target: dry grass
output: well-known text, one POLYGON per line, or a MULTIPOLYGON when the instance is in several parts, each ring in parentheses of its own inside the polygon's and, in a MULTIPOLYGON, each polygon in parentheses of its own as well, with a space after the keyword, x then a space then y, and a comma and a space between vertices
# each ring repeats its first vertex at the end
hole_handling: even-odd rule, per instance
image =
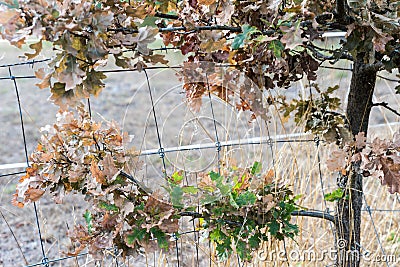
MULTIPOLYGON (((256 160, 262 162, 265 169, 274 168, 278 179, 292 186, 296 194, 302 194, 300 205, 309 209, 334 211, 334 203, 324 203, 323 194, 336 189, 336 175, 326 171, 324 162, 331 148, 322 143, 317 147, 315 142, 301 143, 273 143, 273 156, 268 145, 243 145, 222 150, 222 158, 230 164, 249 166, 256 160), (321 164, 317 161, 320 154, 321 164)), ((95 119, 102 117, 115 120, 127 131, 135 136, 132 145, 141 150, 159 148, 147 89, 143 72, 119 74, 110 74, 107 80, 107 87, 101 96, 91 101, 95 119)), ((195 115, 185 105, 179 82, 171 70, 150 72, 158 120, 164 147, 215 142, 215 135, 208 100, 204 99, 203 109, 195 115)), ((0 177, 0 209, 4 216, 0 221, 0 266, 25 265, 24 256, 30 264, 40 262, 42 257, 32 204, 20 210, 10 205, 10 200, 19 176, 0 177), (16 240, 12 237, 8 223, 15 234, 16 240), (16 241, 21 245, 23 256, 19 250, 16 241)), ((301 234, 293 241, 267 243, 261 252, 255 252, 255 261, 242 266, 327 266, 334 263, 328 256, 319 261, 311 260, 285 262, 283 255, 285 250, 289 258, 314 253, 317 258, 321 258, 324 252, 334 249, 334 236, 329 221, 305 217, 292 218, 299 226, 301 234), (266 255, 273 255, 275 250, 275 257, 265 259, 266 255)), ((67 230, 83 220, 82 213, 87 207, 81 196, 68 196, 64 205, 55 205, 47 196, 38 203, 38 209, 46 255, 51 259, 65 256, 63 252, 73 247, 65 234, 67 230)), ((269 130, 272 139, 275 135, 301 133, 301 129, 290 124, 282 125, 281 119, 271 106, 270 111, 271 117, 267 127, 261 120, 248 124, 249 114, 239 113, 221 101, 214 100, 214 106, 220 140, 246 139, 259 136, 266 136, 269 130)), ((374 211, 370 214, 363 211, 362 251, 382 256, 379 242, 387 255, 394 255, 400 260, 399 211, 374 211)), ((24 150, 13 84, 8 80, 4 80, 0 89, 0 164, 24 162, 24 150)), ((28 153, 33 150, 39 136, 39 128, 55 119, 56 108, 45 101, 49 93, 34 88, 32 80, 18 80, 24 117, 28 148, 28 153)), ((196 254, 201 260, 198 266, 209 266, 211 257, 211 266, 238 266, 236 256, 224 264, 216 262, 214 249, 193 234, 182 235, 178 242, 180 249, 180 266, 196 266, 196 254)), ((182 167, 189 172, 197 172, 216 167, 215 148, 201 151, 175 152, 167 155, 167 171, 171 172, 182 167)), ((390 195, 379 181, 367 178, 364 185, 367 204, 373 209, 384 210, 400 210, 400 202, 397 195, 390 195)), ((398 118, 383 108, 374 108, 371 120, 370 136, 390 136, 398 127, 398 118)), ((160 187, 161 163, 158 155, 143 157, 144 169, 134 174, 150 186, 160 187)), ((126 266, 176 266, 175 249, 168 254, 158 253, 140 256, 125 262, 126 266)), ((346 72, 321 69, 319 83, 323 86, 339 83, 341 90, 337 95, 346 96, 350 75, 346 72)), ((399 99, 393 92, 393 83, 379 79, 374 101, 379 102, 384 101, 395 107, 399 107, 399 99)), ((60 262, 58 266, 95 266, 89 255, 60 262)), ((290 97, 308 95, 301 82, 284 92, 290 97)), ((18 54, 16 50, 3 45, 6 53, 2 63, 14 62, 18 54)), ((32 75, 32 69, 28 66, 13 68, 15 75, 32 75)), ((373 262, 362 259, 362 266, 384 266, 383 262, 373 262)), ((184 222, 180 231, 193 231, 193 222, 184 222)), ((115 266, 111 252, 101 266, 115 266)), ((0 69, 0 77, 8 76, 8 69, 0 69)), ((1 170, 1 174, 20 170, 1 170)), ((272 94, 282 93, 274 90, 272 94)), ((341 63, 345 68, 347 63, 341 63)), ((303 136, 309 139, 313 136, 303 136)), ((396 266, 396 262, 389 265, 396 266)))

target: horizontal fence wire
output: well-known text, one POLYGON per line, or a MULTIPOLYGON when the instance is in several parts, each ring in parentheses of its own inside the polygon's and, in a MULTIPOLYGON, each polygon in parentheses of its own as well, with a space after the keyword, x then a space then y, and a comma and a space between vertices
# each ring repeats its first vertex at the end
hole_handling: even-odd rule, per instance
MULTIPOLYGON (((140 156, 160 155, 160 150, 162 153, 181 152, 191 150, 216 149, 218 154, 222 147, 227 147, 247 145, 255 145, 268 144, 272 149, 272 144, 277 143, 293 143, 316 142, 318 151, 319 139, 314 138, 310 139, 311 134, 298 134, 278 135, 271 137, 268 131, 268 137, 263 136, 238 140, 232 140, 222 141, 218 139, 218 133, 216 127, 214 113, 213 116, 216 139, 217 143, 210 143, 170 147, 163 147, 160 141, 158 148, 144 150, 139 153, 140 156)), ((48 259, 44 251, 40 230, 38 215, 35 206, 35 213, 39 234, 40 243, 42 247, 43 257, 43 261, 33 264, 27 265, 24 267, 47 266, 51 263, 55 263, 74 258, 85 256, 89 254, 88 252, 81 253, 75 256, 69 256, 52 259, 48 259)), ((199 231, 195 229, 194 219, 197 218, 194 214, 183 214, 183 216, 193 217, 193 230, 179 233, 175 236, 175 246, 178 265, 180 264, 178 242, 179 236, 193 234, 195 240, 197 258, 196 262, 199 267, 199 253, 198 249, 199 235, 199 231)), ((45 59, 41 60, 35 60, 10 64, 0 65, 0 68, 9 68, 17 66, 29 65, 33 67, 35 64, 47 62, 52 59, 45 59)), ((15 169, 25 168, 29 166, 29 161, 22 163, 6 164, 0 165, 0 170, 15 169)), ((0 77, 0 80, 13 80, 16 88, 16 80, 21 79, 36 79, 37 77, 33 75, 19 76, 13 76, 10 70, 10 76, 6 77, 0 77)), ((314 213, 315 217, 325 218, 324 216, 332 219, 334 215, 328 215, 333 212, 328 210, 322 211, 309 209, 308 213, 314 213)), ((183 66, 155 66, 143 68, 147 80, 149 79, 145 70, 168 69, 181 69, 183 66)), ((381 209, 377 208, 373 209, 368 206, 360 211, 367 212, 371 217, 371 212, 400 212, 400 210, 381 209)), ((112 73, 133 72, 140 71, 137 69, 113 69, 111 70, 103 70, 102 73, 112 73)), ((25 171, 18 171, 9 173, 0 174, 0 177, 14 176, 25 173, 25 171)), ((324 186, 322 182, 321 166, 318 165, 321 182, 322 193, 324 194, 324 186)), ((224 65, 222 64, 215 67, 238 67, 235 65, 224 65)), ((154 119, 157 120, 157 116, 154 109, 154 104, 152 102, 154 119)), ((212 100, 210 101, 211 109, 213 114, 212 100)), ((168 50, 168 48, 161 48, 158 50, 168 50)), ((148 84, 150 95, 151 93, 150 84, 148 84)), ((237 263, 241 266, 240 258, 237 263)), ((320 161, 320 157, 318 153, 318 163, 320 161)), ((26 130, 22 129, 24 136, 26 130)), ((116 264, 118 267, 118 262, 116 257, 116 264)), ((26 151, 26 141, 24 141, 26 151)), ((352 70, 350 69, 341 69, 344 70, 352 70)), ((380 241, 378 234, 377 239, 380 241)), ((165 162, 164 164, 164 172, 165 170, 165 162)), ((159 142, 160 137, 158 133, 159 142)), ((324 206, 326 207, 326 201, 324 206)), ((22 122, 22 113, 21 120, 22 122)))
POLYGON ((40 63, 47 62, 51 60, 50 58, 45 58, 47 59, 37 60, 26 61, 14 63, 8 64, 4 64, 0 65, 0 68, 7 68, 11 67, 18 66, 28 65, 33 66, 38 63, 40 63))
MULTIPOLYGON (((76 256, 68 256, 55 259, 51 260, 47 260, 47 263, 55 263, 66 260, 70 259, 84 256, 89 254, 87 251, 86 253, 82 253, 76 256)), ((41 262, 39 263, 37 263, 24 266, 25 267, 32 267, 37 266, 41 266, 44 264, 41 262)))
MULTIPOLYGON (((263 144, 286 143, 294 143, 313 142, 316 140, 312 139, 289 139, 287 138, 294 137, 308 136, 311 134, 294 134, 290 135, 278 135, 274 138, 266 137, 257 137, 239 140, 219 141, 219 147, 227 147, 247 145, 259 145, 263 144)), ((205 143, 201 144, 190 145, 171 147, 161 148, 163 153, 180 152, 189 151, 193 151, 207 149, 216 149, 216 143, 205 143)), ((6 164, 0 165, 0 170, 10 169, 14 169, 27 168, 29 164, 25 163, 14 163, 12 164, 6 164)), ((143 156, 160 155, 160 148, 139 151, 138 156, 143 156)), ((25 173, 24 171, 23 171, 6 174, 0 174, 0 177, 10 176, 25 173)))
POLYGON ((0 177, 14 176, 15 175, 24 174, 27 172, 25 171, 19 171, 21 172, 17 172, 2 174, 0 174, 0 177))

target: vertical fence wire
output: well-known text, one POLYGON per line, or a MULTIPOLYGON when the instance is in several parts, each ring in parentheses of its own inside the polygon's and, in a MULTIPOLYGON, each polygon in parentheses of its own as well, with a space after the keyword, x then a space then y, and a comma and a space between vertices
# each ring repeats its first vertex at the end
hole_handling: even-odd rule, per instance
POLYGON ((198 249, 199 243, 199 236, 197 230, 196 232, 195 220, 193 217, 192 222, 193 228, 193 232, 195 243, 196 259, 196 266, 199 266, 199 247, 198 249))
POLYGON ((179 256, 180 258, 179 252, 178 239, 179 241, 178 235, 177 237, 174 233, 173 236, 175 243, 175 250, 177 262, 177 266, 179 267, 180 265, 180 261, 179 256))
MULTIPOLYGON (((165 159, 165 154, 164 149, 162 143, 161 137, 158 124, 157 117, 155 109, 154 101, 151 89, 149 78, 146 70, 144 68, 144 71, 147 83, 148 90, 152 108, 152 112, 154 119, 159 147, 158 153, 162 161, 163 166, 163 170, 162 171, 164 175, 164 178, 167 179, 167 173, 165 159)), ((178 240, 179 239, 174 233, 173 237, 175 240, 175 247, 176 253, 177 267, 180 267, 179 251, 178 240)))
MULTIPOLYGON (((14 85, 19 111, 20 122, 22 133, 26 163, 29 167, 29 161, 25 129, 19 90, 16 80, 22 77, 17 77, 13 76, 11 65, 6 67, 8 67, 9 75, 8 79, 12 80, 14 85)), ((61 257, 57 259, 49 260, 46 254, 41 231, 37 206, 35 202, 33 204, 35 215, 37 231, 40 242, 41 252, 43 257, 41 262, 26 266, 44 266, 48 267, 50 263, 60 262, 73 257, 61 257)), ((164 156, 165 154, 158 125, 154 101, 147 72, 144 70, 147 82, 152 109, 156 130, 159 147, 159 156, 161 157, 164 169, 163 170, 164 177, 167 178, 166 167, 164 156)), ((213 102, 211 96, 210 86, 208 82, 208 77, 206 74, 206 79, 208 90, 208 95, 212 115, 216 141, 215 143, 218 160, 217 164, 219 173, 221 173, 220 158, 221 145, 218 134, 217 123, 214 111, 213 102)), ((372 214, 373 211, 393 212, 399 210, 371 209, 366 200, 365 195, 363 195, 366 208, 362 211, 366 211, 369 215, 377 240, 380 249, 384 256, 385 256, 386 266, 390 266, 387 257, 374 220, 372 214)), ((199 234, 196 228, 194 219, 192 219, 193 231, 189 231, 193 233, 196 245, 196 265, 200 267, 199 248, 199 234)), ((317 150, 318 170, 322 194, 325 195, 321 166, 321 161, 319 147, 319 140, 315 140, 317 150)), ((273 165, 275 168, 275 160, 272 140, 268 126, 266 121, 267 132, 269 140, 268 144, 271 152, 273 165)), ((175 242, 175 251, 178 267, 180 264, 179 254, 183 252, 179 250, 178 241, 179 237, 174 234, 175 242)), ((119 254, 114 251, 115 266, 119 266, 118 258, 119 254)), ((15 172, 13 173, 0 175, 2 177, 24 173, 25 172, 15 172)), ((210 255, 210 267, 213 261, 212 257, 211 244, 209 241, 210 255)), ((90 116, 91 118, 92 114, 89 98, 88 100, 88 107, 90 116)), ((86 255, 89 253, 82 253, 74 257, 86 255)), ((326 199, 323 200, 325 208, 327 208, 326 199)), ((240 258, 238 256, 238 266, 241 266, 240 258)), ((36 78, 33 76, 25 76, 24 78, 36 78)), ((332 223, 330 224, 332 232, 334 232, 332 223)), ((397 201, 400 202, 399 196, 396 196, 397 201)), ((296 140, 291 140, 287 142, 296 142, 296 140)), ((329 212, 328 208, 325 212, 329 212)))
MULTIPOLYGON (((325 198, 325 191, 323 179, 321 163, 320 148, 320 141, 319 137, 315 137, 314 140, 317 152, 317 157, 318 173, 321 190, 322 196, 325 212, 329 214, 330 212, 328 207, 327 202, 325 198)), ((335 249, 337 246, 337 242, 336 233, 333 222, 329 221, 329 223, 333 238, 334 238, 334 243, 335 249)))
MULTIPOLYGON (((193 218, 192 219, 193 228, 196 242, 196 256, 197 266, 199 267, 200 262, 199 255, 199 246, 200 234, 197 230, 196 232, 195 220, 197 219, 193 218)), ((196 186, 198 186, 198 174, 199 173, 195 172, 195 178, 196 186)), ((200 213, 200 204, 198 199, 197 204, 197 210, 196 208, 197 213, 200 213)), ((199 223, 199 220, 198 221, 199 223)))
POLYGON ((215 114, 213 106, 213 104, 211 96, 210 85, 208 79, 208 75, 206 72, 205 78, 206 76, 206 80, 208 95, 213 122, 213 124, 215 135, 215 142, 217 157, 217 163, 218 173, 221 174, 220 159, 221 144, 219 140, 219 137, 217 127, 217 123, 215 118, 215 114))
MULTIPOLYGON (((215 137, 215 142, 217 157, 217 164, 218 172, 219 176, 221 174, 220 159, 221 144, 219 140, 218 132, 217 127, 217 122, 216 122, 214 110, 212 101, 211 94, 210 85, 208 79, 208 74, 206 73, 205 75, 207 87, 209 102, 210 102, 210 106, 213 122, 215 137)), ((211 248, 211 244, 209 241, 210 255, 210 267, 212 262, 211 248)), ((239 267, 240 267, 240 260, 238 257, 238 261, 239 267)))
POLYGON ((161 159, 162 159, 163 169, 162 171, 164 175, 164 178, 167 179, 166 165, 165 160, 165 154, 164 149, 162 143, 161 137, 159 129, 157 117, 155 109, 154 101, 152 93, 149 78, 146 69, 143 70, 146 78, 148 90, 152 108, 152 112, 155 124, 157 137, 158 141, 159 147, 158 153, 161 159))
POLYGON ((384 257, 386 266, 389 267, 388 258, 386 257, 386 253, 383 247, 382 243, 380 239, 380 236, 376 227, 376 225, 373 218, 372 213, 366 199, 365 194, 363 194, 364 204, 365 202, 367 212, 371 221, 374 230, 375 236, 376 236, 379 247, 384 257))
MULTIPOLYGON (((193 233, 193 241, 195 249, 196 256, 195 261, 195 266, 199 266, 199 240, 198 229, 197 231, 195 221, 196 219, 193 215, 191 220, 190 220, 192 223, 192 229, 194 230, 190 231, 193 233)), ((186 183, 186 185, 190 186, 189 185, 189 182, 187 172, 188 171, 184 170, 184 175, 186 183)), ((200 206, 198 204, 197 207, 197 213, 201 212, 199 210, 200 206)), ((195 172, 196 178, 196 186, 197 184, 197 172, 195 172)), ((183 247, 182 242, 182 237, 181 240, 181 247, 183 247)))
MULTIPOLYGON (((275 181, 276 179, 276 163, 274 150, 273 145, 274 145, 270 134, 269 125, 267 120, 264 120, 267 132, 268 139, 267 144, 269 148, 271 155, 272 161, 273 175, 275 181)), ((289 267, 289 262, 287 249, 286 245, 285 240, 283 240, 284 252, 285 261, 289 267)))
MULTIPOLYGON (((16 94, 17 101, 19 113, 20 122, 24 147, 25 157, 27 166, 29 166, 29 160, 25 130, 23 116, 22 109, 19 92, 18 86, 15 78, 12 73, 11 67, 8 68, 9 72, 10 78, 13 82, 14 87, 16 94)), ((46 255, 42 238, 41 229, 37 208, 36 202, 33 202, 34 211, 38 233, 39 240, 43 258, 42 259, 42 263, 45 267, 49 267, 48 259, 46 255)))

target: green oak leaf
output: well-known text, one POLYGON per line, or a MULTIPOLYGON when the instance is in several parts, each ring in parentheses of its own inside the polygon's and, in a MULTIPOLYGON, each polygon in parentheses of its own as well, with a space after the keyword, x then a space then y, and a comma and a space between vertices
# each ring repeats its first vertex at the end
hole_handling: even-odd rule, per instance
POLYGON ((242 27, 242 33, 239 33, 235 38, 233 41, 232 45, 232 49, 235 50, 236 50, 243 46, 246 40, 248 40, 251 36, 252 33, 259 32, 256 27, 248 25, 249 24, 244 24, 242 27))
POLYGON ((92 221, 92 216, 90 211, 88 210, 86 210, 83 216, 87 225, 89 235, 90 234, 92 233, 92 226, 93 228, 92 221))

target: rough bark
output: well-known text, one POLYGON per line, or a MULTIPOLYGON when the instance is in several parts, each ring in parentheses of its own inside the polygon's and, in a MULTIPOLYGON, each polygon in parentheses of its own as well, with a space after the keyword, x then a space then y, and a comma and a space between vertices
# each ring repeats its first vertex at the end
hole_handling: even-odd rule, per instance
MULTIPOLYGON (((336 226, 339 252, 337 262, 337 266, 344 267, 356 267, 360 266, 360 242, 361 212, 363 196, 363 186, 362 175, 358 174, 359 164, 353 164, 352 169, 347 176, 341 176, 338 180, 338 185, 345 191, 348 196, 337 202, 337 222, 336 226)), ((355 135, 360 132, 367 134, 368 127, 368 123, 372 105, 372 96, 374 91, 377 73, 377 69, 371 67, 363 62, 363 55, 361 52, 357 57, 354 63, 346 113, 348 119, 351 132, 355 135)))
POLYGON ((341 25, 347 25, 349 24, 351 20, 349 16, 348 15, 348 8, 347 1, 345 0, 337 0, 336 3, 336 8, 335 17, 337 22, 341 25))

